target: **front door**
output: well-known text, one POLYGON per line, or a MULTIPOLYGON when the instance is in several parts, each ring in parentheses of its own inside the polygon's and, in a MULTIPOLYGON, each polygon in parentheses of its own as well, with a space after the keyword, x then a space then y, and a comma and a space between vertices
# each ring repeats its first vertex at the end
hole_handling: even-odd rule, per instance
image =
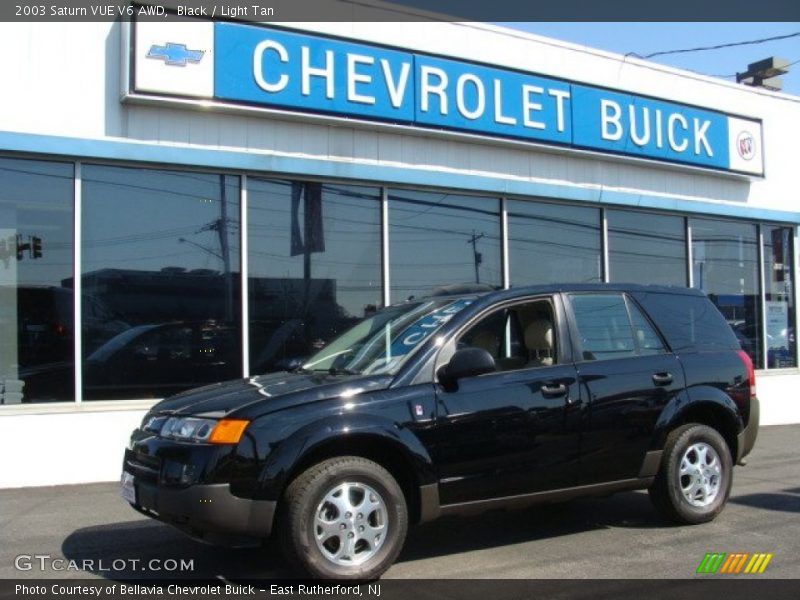
POLYGON ((567 358, 561 343, 560 318, 554 298, 538 298, 509 306, 486 315, 458 336, 457 347, 482 347, 494 356, 497 367, 496 372, 460 380, 456 389, 448 391, 437 384, 437 415, 434 451, 440 479, 440 501, 444 505, 574 486, 577 479, 580 412, 580 393, 574 365, 567 358))

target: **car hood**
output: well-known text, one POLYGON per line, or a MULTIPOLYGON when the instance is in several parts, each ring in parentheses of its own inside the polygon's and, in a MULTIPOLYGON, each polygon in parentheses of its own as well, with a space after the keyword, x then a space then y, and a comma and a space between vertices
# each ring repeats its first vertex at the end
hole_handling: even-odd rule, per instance
POLYGON ((294 406, 317 401, 387 388, 392 380, 392 376, 332 375, 325 373, 299 373, 279 372, 270 374, 225 382, 186 391, 161 401, 153 407, 151 412, 214 417, 223 417, 235 412, 237 417, 250 418, 294 406))

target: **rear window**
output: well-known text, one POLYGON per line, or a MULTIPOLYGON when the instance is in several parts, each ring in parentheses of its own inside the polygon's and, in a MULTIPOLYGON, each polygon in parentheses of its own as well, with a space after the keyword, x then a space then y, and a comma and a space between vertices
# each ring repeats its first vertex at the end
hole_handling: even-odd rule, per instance
POLYGON ((740 348, 737 338, 722 315, 708 298, 701 296, 647 292, 633 294, 634 298, 641 304, 660 329, 673 351, 736 349, 740 348))

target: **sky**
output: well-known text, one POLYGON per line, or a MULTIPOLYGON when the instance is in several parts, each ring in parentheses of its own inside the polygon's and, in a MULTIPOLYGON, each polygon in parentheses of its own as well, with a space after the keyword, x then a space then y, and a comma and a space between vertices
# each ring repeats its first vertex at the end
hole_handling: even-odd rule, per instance
MULTIPOLYGON (((622 54, 633 52, 641 56, 656 52, 684 49, 755 40, 800 32, 800 22, 771 23, 695 23, 691 22, 671 23, 642 23, 638 22, 608 23, 591 22, 577 23, 514 22, 496 24, 566 41, 622 54)), ((773 56, 786 59, 791 63, 800 60, 800 36, 787 39, 721 49, 660 56, 649 59, 655 62, 712 76, 720 76, 735 83, 735 73, 745 71, 748 64, 773 56)), ((783 92, 800 96, 800 61, 783 77, 783 92)))

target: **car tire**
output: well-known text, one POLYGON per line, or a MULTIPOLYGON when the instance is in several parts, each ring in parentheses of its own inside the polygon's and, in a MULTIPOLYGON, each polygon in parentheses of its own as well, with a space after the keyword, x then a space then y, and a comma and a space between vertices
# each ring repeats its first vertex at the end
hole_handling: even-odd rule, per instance
POLYGON ((668 436, 663 453, 661 467, 649 491, 650 498, 659 512, 672 521, 682 524, 699 524, 713 520, 724 508, 730 492, 732 481, 732 459, 727 443, 716 430, 702 424, 687 424, 676 429, 668 436))
POLYGON ((326 460, 309 468, 292 481, 284 494, 279 524, 280 542, 289 563, 315 578, 361 580, 371 580, 377 578, 391 566, 402 549, 408 528, 408 511, 404 494, 394 477, 380 465, 363 457, 343 456, 326 460))

